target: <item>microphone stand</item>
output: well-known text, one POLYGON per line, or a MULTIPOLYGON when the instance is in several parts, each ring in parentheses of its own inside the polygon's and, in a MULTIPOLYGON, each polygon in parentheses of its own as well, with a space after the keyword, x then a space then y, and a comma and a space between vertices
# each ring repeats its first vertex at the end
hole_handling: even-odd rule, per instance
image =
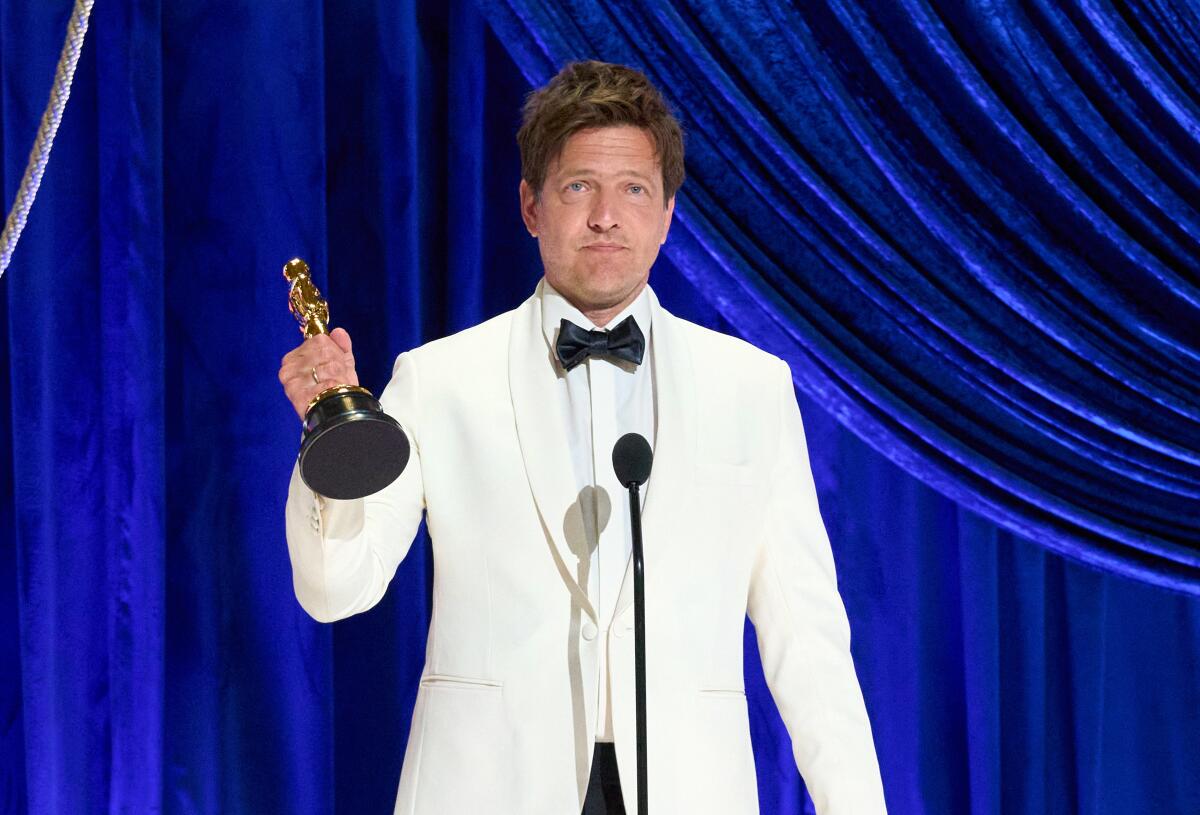
POLYGON ((635 699, 637 756, 637 815, 648 815, 647 768, 647 752, 645 628, 644 575, 640 497, 638 482, 629 483, 634 591, 635 699))
POLYGON ((646 439, 636 433, 627 433, 618 440, 613 449, 613 465, 618 481, 629 489, 634 591, 635 702, 637 753, 637 815, 648 815, 647 752, 647 711, 646 684, 644 564, 639 486, 649 479, 653 460, 653 451, 646 439))

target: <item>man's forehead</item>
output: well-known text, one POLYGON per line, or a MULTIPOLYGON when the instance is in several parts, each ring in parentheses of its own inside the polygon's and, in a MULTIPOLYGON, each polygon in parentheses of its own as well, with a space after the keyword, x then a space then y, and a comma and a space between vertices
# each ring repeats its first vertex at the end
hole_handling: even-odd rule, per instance
POLYGON ((580 172, 616 174, 661 174, 661 166, 653 138, 649 132, 643 129, 627 125, 592 129, 578 131, 570 136, 559 153, 550 163, 549 169, 551 173, 565 172, 576 173, 580 172))

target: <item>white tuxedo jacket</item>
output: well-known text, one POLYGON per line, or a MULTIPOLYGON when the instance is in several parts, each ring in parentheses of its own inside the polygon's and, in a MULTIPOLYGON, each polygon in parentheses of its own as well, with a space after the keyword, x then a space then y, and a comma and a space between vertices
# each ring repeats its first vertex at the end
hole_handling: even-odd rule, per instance
MULTIPOLYGON (((595 734, 598 653, 607 648, 612 690, 612 719, 624 799, 631 814, 636 809, 632 576, 627 572, 612 621, 599 620, 580 575, 580 516, 555 382, 556 367, 540 326, 540 290, 521 306, 471 329, 400 355, 380 403, 409 434, 413 454, 403 475, 389 488, 360 502, 316 499, 294 471, 285 515, 296 597, 316 620, 333 621, 369 609, 380 600, 426 512, 434 559, 433 608, 424 667, 394 811, 403 815, 578 815, 586 791, 595 734)), ((811 477, 802 425, 787 364, 748 345, 663 312, 652 296, 658 426, 655 455, 644 508, 650 804, 659 815, 734 815, 759 813, 743 678, 743 625, 747 612, 754 621, 767 681, 790 734, 795 758, 821 815, 876 815, 885 809, 871 731, 849 650, 849 630, 811 477)))

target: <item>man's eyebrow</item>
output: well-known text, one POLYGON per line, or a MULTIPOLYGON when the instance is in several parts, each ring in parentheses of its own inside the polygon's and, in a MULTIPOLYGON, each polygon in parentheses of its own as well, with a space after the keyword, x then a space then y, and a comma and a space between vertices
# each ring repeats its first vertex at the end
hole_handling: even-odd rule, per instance
MULTIPOLYGON (((569 177, 576 176, 595 176, 599 174, 596 170, 588 167, 578 167, 574 168, 559 169, 558 173, 563 176, 569 177)), ((636 179, 648 184, 653 184, 653 179, 635 170, 622 170, 610 175, 617 177, 624 177, 636 179)))

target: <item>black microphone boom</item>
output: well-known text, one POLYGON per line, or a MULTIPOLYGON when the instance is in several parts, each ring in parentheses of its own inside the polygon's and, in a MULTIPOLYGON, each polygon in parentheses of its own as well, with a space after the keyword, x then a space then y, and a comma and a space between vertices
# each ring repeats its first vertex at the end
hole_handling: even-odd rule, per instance
POLYGON ((648 815, 645 626, 644 569, 639 487, 648 480, 652 468, 653 452, 647 440, 639 434, 629 433, 618 439, 613 450, 613 464, 618 480, 629 489, 634 590, 635 705, 637 752, 637 815, 648 815))

